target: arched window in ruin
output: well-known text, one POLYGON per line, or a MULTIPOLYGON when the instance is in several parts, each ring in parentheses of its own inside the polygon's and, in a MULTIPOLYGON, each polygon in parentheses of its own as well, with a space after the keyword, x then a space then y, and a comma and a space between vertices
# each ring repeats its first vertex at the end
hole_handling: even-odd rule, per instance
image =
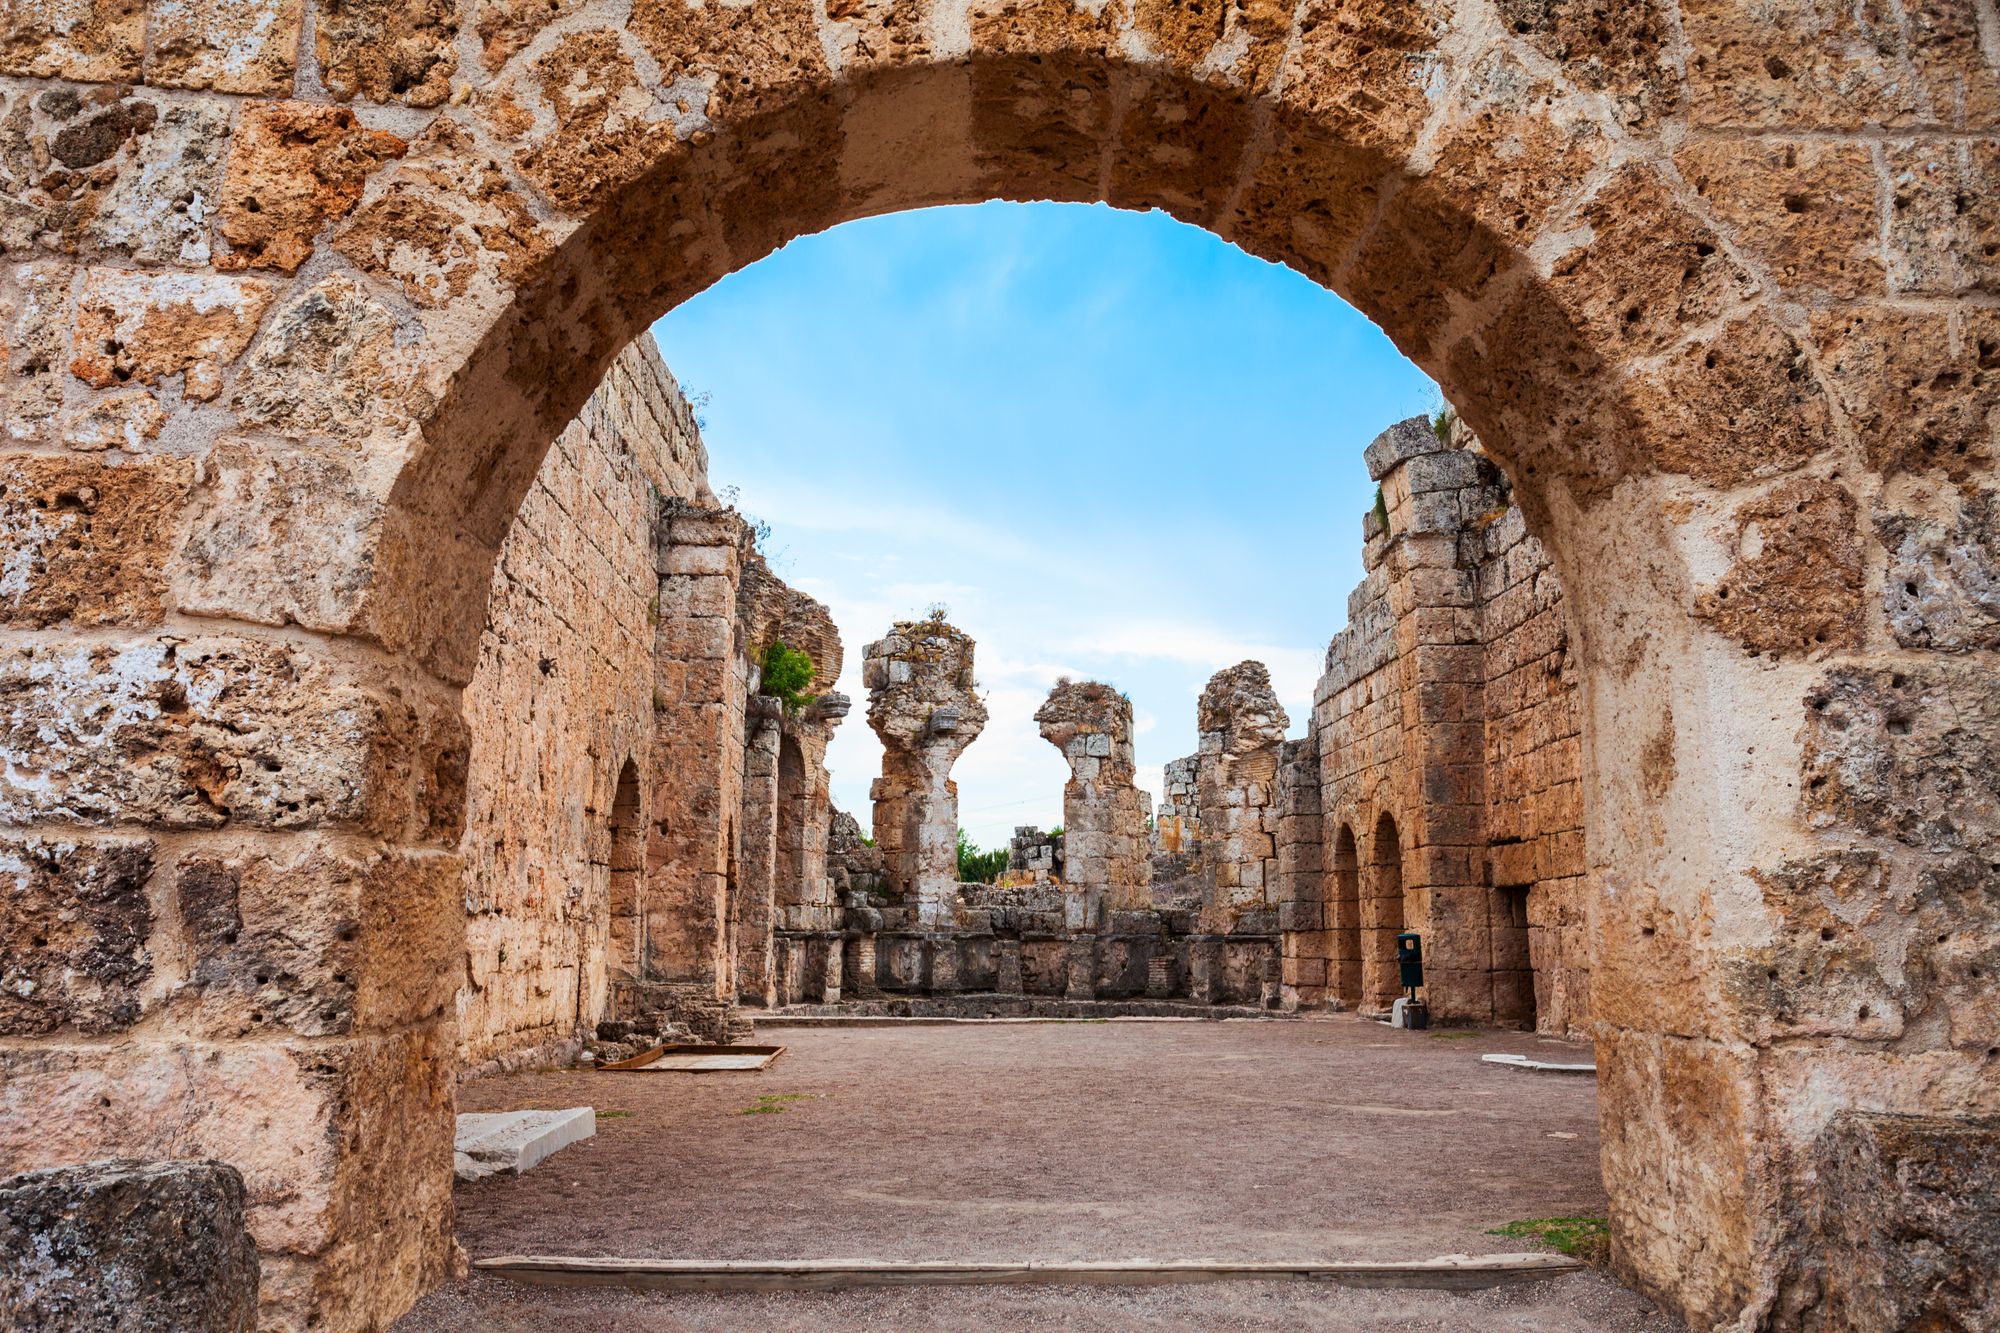
POLYGON ((612 980, 636 980, 640 974, 645 942, 642 883, 644 838, 638 772, 635 763, 628 758, 621 768, 608 820, 609 868, 608 891, 609 919, 609 943, 606 965, 612 980))
POLYGON ((810 816, 811 790, 807 778, 804 758, 798 738, 787 733, 780 741, 777 777, 777 834, 774 900, 778 907, 795 906, 802 902, 806 885, 807 853, 806 841, 810 816))
POLYGON ((1364 931, 1363 1008, 1386 1009, 1401 992, 1396 963, 1396 935, 1406 927, 1401 847, 1396 822, 1388 812, 1382 812, 1377 821, 1371 847, 1371 873, 1369 878, 1366 925, 1364 931))
POLYGON ((1342 824, 1336 837, 1333 861, 1333 897, 1328 909, 1328 928, 1330 945, 1329 986, 1335 996, 1347 1005, 1358 1005, 1362 997, 1362 946, 1359 856, 1356 838, 1350 826, 1342 824))

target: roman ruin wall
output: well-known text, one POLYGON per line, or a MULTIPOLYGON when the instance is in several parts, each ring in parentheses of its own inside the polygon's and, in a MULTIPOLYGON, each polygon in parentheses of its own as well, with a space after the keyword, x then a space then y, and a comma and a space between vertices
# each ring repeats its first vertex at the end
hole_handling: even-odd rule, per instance
POLYGON ((649 790, 637 778, 648 766, 653 736, 653 624, 659 597, 650 530, 660 495, 709 501, 706 452, 691 412, 648 335, 635 341, 548 453, 499 554, 475 674, 463 697, 469 738, 466 829, 459 849, 465 865, 466 943, 458 1010, 460 1052, 469 1073, 494 1062, 554 1062, 606 1016, 614 893, 623 932, 638 870, 649 790))
POLYGON ((1561 590, 1540 543, 1529 536, 1503 476, 1463 428, 1415 418, 1390 428, 1365 453, 1381 499, 1363 521, 1365 578, 1349 599, 1349 625, 1332 640, 1314 704, 1313 739, 1321 758, 1319 870, 1294 872, 1285 968, 1288 993, 1302 1004, 1331 1001, 1378 1011, 1399 993, 1394 936, 1409 929, 1422 937, 1428 1003, 1437 1018, 1520 1023, 1566 1033, 1586 1018, 1588 962, 1578 899, 1582 870, 1579 722, 1561 590))
MULTIPOLYGON (((451 1271, 451 1131, 468 745, 461 694, 475 673, 494 559, 546 452, 621 350, 665 311, 798 236, 904 208, 1032 196, 1166 210, 1345 296, 1440 384, 1495 453, 1562 574, 1582 744, 1590 976, 1550 1005, 1587 1013, 1596 1048, 1613 1268, 1691 1324, 1803 1324, 1844 1308, 1892 1323, 1975 1319, 1989 1224, 1978 1191, 1927 1188, 1931 1163, 2000 1149, 1994 1017, 2000 696, 1994 651, 2000 57, 1989 0, 1878 6, 1673 0, 1617 6, 1313 3, 1291 9, 1023 0, 965 4, 529 7, 336 3, 64 3, 0 8, 0 294, 5 763, 0 773, 12 881, 0 1030, 0 1170, 116 1158, 213 1157, 241 1168, 270 1326, 379 1329, 451 1271), (1926 1277, 1825 1262, 1826 1253, 1879 1254, 1915 1226, 1939 1267, 1926 1277)), ((1454 637, 1475 555, 1428 532, 1422 488, 1385 476, 1387 635, 1397 668, 1359 628, 1315 706, 1326 820, 1321 879, 1335 883, 1332 936, 1421 923, 1441 957, 1433 1000, 1467 1014, 1518 1007, 1495 983, 1491 842, 1487 630, 1454 637), (1416 773, 1436 784, 1421 807, 1387 800, 1416 773)), ((1340 991, 1375 963, 1356 943, 1325 955, 1340 991)), ((1528 894, 1569 877, 1559 844, 1528 894)))

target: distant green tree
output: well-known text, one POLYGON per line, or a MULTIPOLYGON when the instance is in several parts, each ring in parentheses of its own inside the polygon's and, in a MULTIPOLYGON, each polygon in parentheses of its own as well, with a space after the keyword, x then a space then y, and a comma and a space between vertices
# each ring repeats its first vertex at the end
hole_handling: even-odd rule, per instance
POLYGON ((817 696, 806 692, 817 670, 808 654, 790 647, 781 640, 774 640, 764 651, 760 659, 761 676, 759 689, 762 694, 778 698, 789 713, 796 713, 814 701, 817 696))
POLYGON ((1003 847, 988 851, 980 849, 961 827, 957 832, 957 871, 959 882, 991 884, 1006 867, 1008 855, 1007 849, 1003 847))

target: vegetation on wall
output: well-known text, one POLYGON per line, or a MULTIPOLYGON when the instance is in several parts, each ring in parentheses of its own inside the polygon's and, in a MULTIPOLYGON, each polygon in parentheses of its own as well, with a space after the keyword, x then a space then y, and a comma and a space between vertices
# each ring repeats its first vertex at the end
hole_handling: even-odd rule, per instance
POLYGON ((979 849, 962 828, 957 831, 957 877, 960 882, 991 884, 1007 866, 1008 850, 1004 847, 988 850, 979 849))
POLYGON ((806 692, 817 670, 808 653, 792 648, 781 640, 775 640, 764 649, 760 659, 760 693, 780 700, 788 713, 796 713, 814 701, 817 696, 806 692))

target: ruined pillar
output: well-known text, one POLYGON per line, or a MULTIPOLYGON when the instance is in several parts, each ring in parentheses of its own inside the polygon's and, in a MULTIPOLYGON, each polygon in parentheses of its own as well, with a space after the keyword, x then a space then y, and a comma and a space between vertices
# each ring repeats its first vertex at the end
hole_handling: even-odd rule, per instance
POLYGON ((1201 821, 1204 882, 1203 927, 1211 931, 1270 931, 1277 902, 1277 769, 1289 719, 1272 688, 1267 668, 1260 662, 1244 661, 1215 674, 1198 701, 1199 757, 1197 798, 1201 821))
POLYGON ((837 908, 828 857, 833 811, 825 756, 835 729, 852 708, 847 695, 830 691, 785 720, 778 760, 778 828, 776 898, 778 926, 791 931, 828 931, 836 926, 837 908))
POLYGON ((883 772, 872 788, 875 837, 885 861, 885 876, 890 892, 916 908, 919 925, 931 926, 950 922, 956 899, 957 788, 949 776, 953 763, 984 727, 988 712, 975 692, 972 640, 938 615, 925 620, 897 622, 887 637, 867 646, 863 681, 870 695, 868 719, 884 745, 883 772))
POLYGON ((735 512, 669 500, 655 529, 660 601, 656 630, 656 731, 649 774, 653 815, 647 855, 645 979, 700 987, 722 1000, 734 994, 735 977, 730 962, 729 885, 741 812, 747 678, 738 645, 737 593, 750 543, 749 529, 735 512))
POLYGON ((782 736, 783 706, 778 699, 756 694, 747 701, 741 808, 738 838, 738 860, 733 908, 736 944, 734 989, 739 1002, 767 1008, 774 1001, 775 962, 773 948, 774 898, 779 856, 779 755, 782 736))
POLYGON ((1066 926, 1072 930, 1095 931, 1106 925, 1109 913, 1150 909, 1150 867, 1143 795, 1134 784, 1131 700, 1106 683, 1061 680, 1035 715, 1043 737, 1062 750, 1072 772, 1064 790, 1064 869, 1066 926))
POLYGON ((1285 743, 1281 749, 1277 783, 1277 861, 1282 960, 1280 982, 1284 1003, 1289 1008, 1322 1003, 1331 993, 1330 967, 1333 954, 1325 879, 1318 733, 1310 729, 1303 740, 1285 743))

